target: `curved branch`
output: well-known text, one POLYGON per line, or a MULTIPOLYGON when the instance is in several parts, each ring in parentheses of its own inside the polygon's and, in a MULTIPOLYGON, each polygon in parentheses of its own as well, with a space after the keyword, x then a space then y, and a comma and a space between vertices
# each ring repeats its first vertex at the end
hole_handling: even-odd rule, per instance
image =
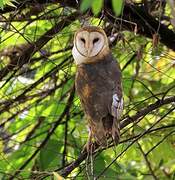
POLYGON ((149 113, 160 107, 164 105, 169 104, 173 102, 175 102, 175 96, 173 96, 168 98, 160 100, 159 100, 152 104, 142 109, 134 115, 132 117, 128 117, 121 122, 120 124, 120 128, 122 129, 131 123, 140 120, 149 113))
MULTIPOLYGON (((171 30, 167 26, 163 24, 158 20, 147 12, 145 7, 144 6, 129 3, 125 3, 124 9, 121 17, 116 17, 113 11, 112 4, 111 6, 111 1, 107 0, 105 0, 104 9, 104 13, 103 15, 109 19, 113 24, 119 24, 118 30, 123 30, 134 31, 137 25, 137 33, 144 36, 151 38, 156 34, 159 35, 160 41, 162 43, 172 50, 175 50, 175 32, 171 30)), ((80 6, 76 2, 76 0, 63 0, 65 1, 58 0, 59 3, 64 6, 68 6, 76 9, 80 6)))
POLYGON ((154 35, 157 35, 159 38, 160 42, 167 46, 169 48, 173 50, 175 50, 175 32, 169 29, 168 26, 167 26, 163 24, 158 20, 154 19, 156 18, 152 16, 145 10, 144 6, 139 6, 130 4, 126 4, 124 8, 122 17, 121 18, 116 18, 114 15, 114 13, 112 13, 113 16, 111 16, 108 12, 107 14, 108 10, 110 13, 112 8, 108 0, 108 2, 106 10, 107 12, 105 13, 106 17, 108 17, 113 24, 121 24, 123 30, 135 31, 136 28, 137 33, 144 36, 149 38, 153 38, 154 35))

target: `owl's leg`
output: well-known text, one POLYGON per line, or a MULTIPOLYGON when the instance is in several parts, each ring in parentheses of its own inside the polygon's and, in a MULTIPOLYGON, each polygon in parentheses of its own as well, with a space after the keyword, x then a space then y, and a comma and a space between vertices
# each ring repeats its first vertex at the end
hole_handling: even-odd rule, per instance
POLYGON ((91 129, 89 129, 89 133, 88 138, 86 145, 87 152, 91 152, 90 151, 92 148, 93 143, 92 140, 92 133, 91 129))
POLYGON ((87 142, 84 146, 82 152, 86 151, 89 152, 91 151, 93 144, 92 139, 93 135, 92 137, 92 132, 90 128, 89 129, 89 133, 87 142))
POLYGON ((117 145, 119 143, 120 137, 120 130, 119 123, 117 119, 114 119, 113 121, 112 130, 112 134, 111 132, 112 138, 113 139, 115 144, 117 145))
POLYGON ((107 138, 106 134, 107 134, 103 124, 102 120, 101 120, 95 124, 94 134, 94 138, 97 144, 102 147, 107 147, 108 145, 107 138))

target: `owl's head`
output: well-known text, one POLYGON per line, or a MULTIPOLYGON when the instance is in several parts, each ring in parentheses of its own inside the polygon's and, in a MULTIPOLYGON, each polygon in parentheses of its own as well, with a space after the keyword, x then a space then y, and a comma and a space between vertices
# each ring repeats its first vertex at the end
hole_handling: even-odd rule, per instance
POLYGON ((106 34, 102 28, 93 26, 87 26, 89 27, 84 27, 80 29, 75 33, 74 40, 74 46, 72 52, 74 59, 76 64, 88 63, 92 63, 103 58, 109 51, 108 39, 106 35, 106 34))

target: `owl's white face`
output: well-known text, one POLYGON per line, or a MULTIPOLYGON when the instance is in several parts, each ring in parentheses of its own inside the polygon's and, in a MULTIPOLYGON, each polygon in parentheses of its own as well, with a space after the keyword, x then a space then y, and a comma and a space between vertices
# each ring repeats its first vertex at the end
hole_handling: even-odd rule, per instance
POLYGON ((75 42, 74 42, 77 50, 81 55, 86 57, 89 58, 96 56, 103 48, 105 40, 103 34, 99 32, 94 32, 82 31, 78 33, 77 34, 75 38, 75 42))
POLYGON ((104 31, 100 27, 96 27, 90 26, 89 27, 85 27, 76 32, 74 38, 74 45, 72 50, 72 54, 74 58, 76 64, 88 63, 92 63, 96 61, 97 60, 103 59, 104 56, 108 53, 109 53, 109 49, 108 40, 106 35, 104 31))

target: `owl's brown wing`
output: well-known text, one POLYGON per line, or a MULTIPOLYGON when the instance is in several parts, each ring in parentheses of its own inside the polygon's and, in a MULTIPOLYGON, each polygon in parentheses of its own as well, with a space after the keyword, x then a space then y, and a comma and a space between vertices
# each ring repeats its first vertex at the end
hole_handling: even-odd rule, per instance
POLYGON ((96 140, 99 141, 103 139, 107 134, 112 133, 112 127, 114 123, 121 115, 122 108, 123 104, 122 96, 121 77, 121 72, 119 66, 116 61, 114 61, 111 55, 97 63, 89 64, 85 64, 78 67, 76 78, 76 88, 82 104, 84 110, 89 120, 90 127, 92 130, 96 140))
POLYGON ((122 91, 121 76, 121 72, 120 68, 118 64, 118 62, 114 62, 114 60, 111 64, 112 68, 111 67, 112 71, 112 75, 111 79, 113 79, 115 83, 114 88, 113 94, 112 97, 111 111, 112 117, 113 115, 116 119, 120 119, 120 118, 122 114, 123 108, 123 100, 122 91))

